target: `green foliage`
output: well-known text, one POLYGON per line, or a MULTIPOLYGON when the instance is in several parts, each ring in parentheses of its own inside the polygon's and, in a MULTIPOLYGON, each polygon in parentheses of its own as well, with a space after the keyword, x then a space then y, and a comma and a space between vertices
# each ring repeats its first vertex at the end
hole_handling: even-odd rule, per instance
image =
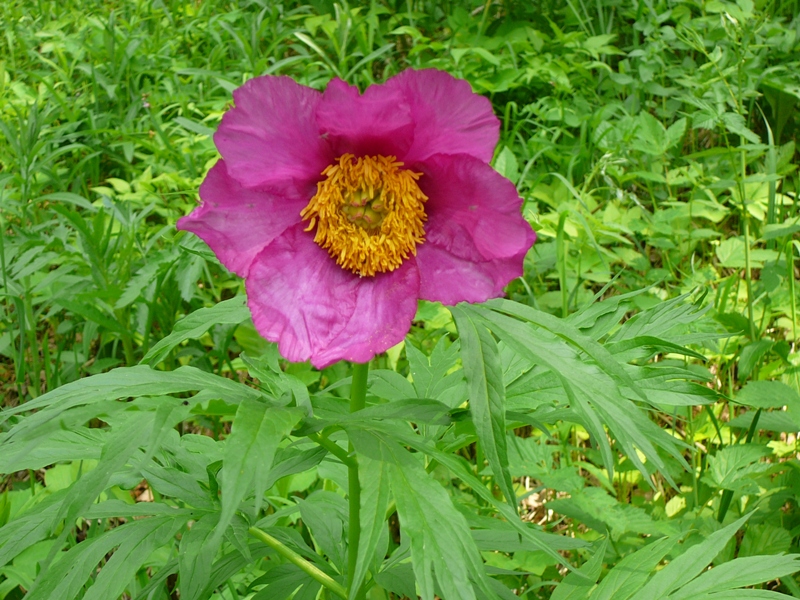
POLYGON ((797 104, 800 97, 797 1, 708 0, 488 2, 202 2, 139 0, 93 7, 71 0, 10 1, 0 17, 0 391, 0 598, 263 599, 357 596, 361 584, 371 600, 404 598, 703 599, 799 597, 797 433, 800 429, 800 360, 797 353, 797 104), (236 88, 252 76, 283 73, 320 90, 335 75, 363 88, 409 67, 446 69, 492 100, 503 127, 493 166, 517 185, 539 239, 504 300, 449 309, 423 301, 407 341, 372 361, 365 409, 349 414, 350 370, 342 364, 320 371, 287 362, 254 331, 240 284, 198 239, 173 227, 195 204, 199 182, 217 157, 211 137, 236 88), (348 474, 355 465, 361 490, 355 562, 351 563, 348 474))

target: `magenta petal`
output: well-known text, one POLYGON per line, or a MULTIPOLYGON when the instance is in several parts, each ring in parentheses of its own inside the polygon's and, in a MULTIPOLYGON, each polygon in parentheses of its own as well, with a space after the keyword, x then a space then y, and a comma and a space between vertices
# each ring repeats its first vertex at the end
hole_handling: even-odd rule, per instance
POLYGON ((256 329, 267 339, 278 343, 281 354, 290 361, 310 361, 319 369, 341 360, 366 363, 375 355, 400 342, 408 332, 416 310, 419 285, 418 274, 412 259, 393 272, 361 278, 341 268, 313 240, 313 234, 303 231, 302 224, 288 229, 268 246, 255 258, 246 281, 248 302, 256 329))
POLYGON ((420 273, 420 297, 449 304, 462 301, 481 302, 500 295, 510 280, 521 275, 524 256, 535 240, 535 234, 520 213, 521 200, 514 185, 480 160, 467 156, 439 155, 414 168, 423 171, 419 186, 429 199, 426 203, 427 221, 425 242, 418 247, 417 262, 420 273))
POLYGON ((252 79, 233 92, 235 106, 225 114, 214 138, 215 143, 226 162, 229 174, 246 187, 262 187, 292 181, 307 190, 307 184, 318 181, 322 170, 331 163, 333 157, 327 144, 320 136, 314 115, 322 96, 320 92, 298 84, 288 77, 263 76, 252 79))
POLYGON ((191 213, 178 221, 177 228, 193 232, 205 241, 225 267, 240 276, 245 277, 254 257, 276 237, 289 227, 301 221, 300 212, 308 202, 306 198, 272 192, 245 189, 227 173, 225 161, 220 159, 208 173, 200 188, 202 204, 191 213))
POLYGON ((499 135, 500 124, 489 100, 474 93, 466 81, 457 79, 447 73, 433 69, 416 71, 407 70, 389 79, 384 87, 394 90, 402 91, 411 107, 411 115, 415 123, 413 144, 406 155, 400 159, 408 163, 424 160, 437 153, 452 154, 467 154, 487 162, 491 160, 499 135))
POLYGON ((330 80, 316 113, 320 131, 330 144, 335 156, 349 153, 359 156, 365 155, 404 156, 412 144, 414 132, 414 124, 411 118, 410 109, 404 93, 397 89, 390 89, 383 85, 370 85, 362 95, 355 86, 350 86, 339 78, 330 80))

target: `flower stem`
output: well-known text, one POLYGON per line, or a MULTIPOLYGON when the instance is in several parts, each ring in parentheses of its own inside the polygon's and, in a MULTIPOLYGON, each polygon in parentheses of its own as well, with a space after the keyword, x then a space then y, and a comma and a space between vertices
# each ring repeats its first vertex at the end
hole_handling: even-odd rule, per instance
MULTIPOLYGON (((348 467, 348 477, 349 525, 348 548, 348 587, 352 588, 358 556, 358 552, 360 537, 360 500, 361 490, 360 486, 357 461, 353 455, 352 442, 349 446, 349 451, 353 461, 348 467)), ((353 372, 350 396, 350 413, 357 412, 365 407, 369 363, 353 364, 353 372)), ((366 595, 362 585, 352 597, 356 600, 364 600, 366 595)))
POLYGON ((303 571, 326 588, 345 600, 347 600, 347 592, 342 585, 337 582, 313 564, 272 536, 262 530, 255 527, 250 527, 249 533, 272 548, 289 561, 297 566, 303 571))

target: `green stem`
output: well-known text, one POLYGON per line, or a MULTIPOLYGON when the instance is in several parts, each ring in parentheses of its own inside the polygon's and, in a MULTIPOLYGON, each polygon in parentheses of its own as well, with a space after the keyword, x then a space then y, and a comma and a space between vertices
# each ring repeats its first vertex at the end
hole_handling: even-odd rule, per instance
POLYGON ((794 256, 794 242, 790 239, 785 247, 787 268, 787 276, 789 284, 792 324, 792 344, 795 344, 797 340, 797 329, 796 322, 797 312, 795 290, 794 256))
MULTIPOLYGON (((733 496, 733 490, 726 489, 723 493, 720 503, 717 521, 722 523, 730 506, 733 496)), ((759 408, 754 415, 745 442, 747 444, 751 443, 754 436, 757 430, 757 426, 761 413, 761 409, 759 408)))
POLYGON ((739 182, 739 187, 742 204, 742 213, 744 234, 745 270, 745 278, 747 294, 747 304, 750 336, 751 342, 757 341, 754 317, 752 286, 752 274, 750 250, 749 214, 746 206, 744 179, 746 176, 746 160, 745 153, 741 152, 741 168, 742 172, 739 182))
POLYGON ((566 279, 567 271, 567 256, 565 234, 565 222, 568 215, 566 210, 560 214, 557 230, 556 242, 557 258, 557 266, 561 298, 561 317, 566 318, 569 313, 569 305, 567 283, 566 279))
POLYGON ((321 433, 308 434, 308 438, 324 448, 341 460, 347 467, 357 466, 356 461, 351 458, 345 450, 321 433))
MULTIPOLYGON (((348 467, 348 479, 349 525, 348 548, 348 586, 352 588, 357 562, 360 537, 360 498, 361 492, 357 460, 354 459, 352 442, 349 444, 349 451, 353 462, 348 467)), ((353 364, 353 372, 350 395, 350 412, 353 413, 365 407, 369 363, 363 364, 353 364)), ((367 595, 362 585, 353 597, 356 600, 364 600, 367 595)))
POLYGON ((326 588, 345 600, 347 600, 347 592, 344 587, 314 565, 272 536, 265 532, 255 527, 250 527, 249 533, 275 550, 283 557, 298 567, 307 574, 326 588))

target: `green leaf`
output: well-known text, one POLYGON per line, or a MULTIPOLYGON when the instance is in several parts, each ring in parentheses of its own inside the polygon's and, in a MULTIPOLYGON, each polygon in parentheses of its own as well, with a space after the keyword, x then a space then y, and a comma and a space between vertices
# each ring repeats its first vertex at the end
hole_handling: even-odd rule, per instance
POLYGON ((62 490, 53 494, 38 497, 40 501, 30 507, 27 513, 17 517, 0 528, 0 567, 5 565, 22 552, 36 543, 46 538, 55 527, 59 513, 62 512, 62 503, 66 495, 66 490, 62 490))
POLYGON ((672 561, 665 567, 657 572, 632 598, 632 600, 659 600, 666 597, 683 586, 705 570, 707 566, 724 548, 729 541, 749 518, 749 514, 708 536, 704 541, 691 547, 672 561))
POLYGON ((299 508, 302 519, 309 528, 319 548, 337 569, 342 572, 346 563, 345 530, 345 525, 347 518, 347 504, 341 496, 324 490, 317 490, 311 494, 304 500, 299 500, 299 508))
POLYGON ((751 444, 735 444, 721 449, 714 455, 709 458, 708 468, 702 479, 705 483, 719 489, 727 489, 737 491, 743 491, 753 488, 757 492, 757 486, 747 478, 762 473, 770 468, 769 463, 759 463, 760 459, 771 455, 771 449, 765 445, 751 444))
POLYGON ((214 130, 184 117, 175 117, 175 122, 182 127, 187 130, 197 134, 213 138, 214 130))
POLYGON ((762 524, 750 524, 746 531, 738 553, 739 558, 748 556, 767 555, 765 554, 775 555, 784 553, 790 549, 792 540, 792 535, 789 530, 782 527, 764 523, 762 524))
POLYGON ((155 365, 163 361, 173 349, 186 340, 199 338, 214 325, 221 324, 238 325, 250 317, 249 310, 245 304, 246 296, 238 296, 218 303, 211 307, 198 309, 177 322, 172 332, 153 346, 142 359, 141 363, 155 365))
POLYGON ((775 344, 774 340, 761 339, 746 345, 741 351, 738 364, 737 375, 739 381, 743 381, 747 380, 760 360, 770 351, 775 344))
POLYGON ((743 116, 737 113, 727 112, 721 115, 722 122, 727 130, 744 138, 748 141, 755 144, 760 144, 762 140, 760 137, 747 127, 745 119, 743 116))
POLYGON ((301 410, 297 409, 274 407, 257 400, 245 399, 239 406, 233 422, 231 433, 225 441, 222 471, 222 504, 219 523, 215 535, 221 537, 233 517, 234 513, 249 490, 255 489, 256 512, 258 511, 266 490, 265 486, 278 444, 287 436, 302 416, 301 410))
POLYGON ((672 549, 678 541, 678 537, 664 537, 625 557, 613 567, 591 595, 591 600, 626 600, 644 584, 662 560, 672 549))
POLYGON ((3 450, 0 454, 0 473, 10 473, 30 469, 39 469, 61 461, 95 460, 99 459, 102 446, 108 432, 97 428, 80 427, 72 430, 59 430, 39 439, 35 445, 22 443, 8 444, 3 445, 3 450))
POLYGON ((124 367, 66 384, 24 404, 0 412, 0 423, 15 414, 34 410, 38 411, 22 420, 0 439, 0 445, 10 442, 18 443, 23 440, 40 438, 45 432, 42 427, 46 424, 59 430, 58 418, 68 410, 82 405, 95 404, 110 400, 151 395, 155 396, 201 390, 209 394, 215 394, 229 403, 237 403, 246 398, 258 398, 262 396, 260 392, 237 382, 186 365, 173 371, 156 371, 145 364, 132 367, 124 367))
POLYGON ((461 342, 461 353, 463 366, 468 385, 470 410, 477 435, 496 480, 508 503, 513 510, 517 511, 517 501, 508 465, 508 456, 505 415, 505 388, 503 378, 503 369, 497 344, 489 331, 481 324, 476 323, 461 309, 454 307, 451 310, 457 325, 461 342))
POLYGON ((87 580, 95 571, 99 562, 116 547, 115 552, 105 565, 84 597, 90 600, 106 600, 119 597, 129 584, 136 572, 155 550, 169 541, 186 521, 187 516, 182 514, 174 516, 159 516, 133 521, 115 528, 97 537, 75 545, 47 570, 41 574, 34 588, 26 597, 31 600, 72 600, 81 592, 87 580))
POLYGON ((594 584, 600 576, 608 545, 608 539, 605 537, 589 560, 580 568, 578 572, 569 573, 559 585, 555 589, 550 600, 583 600, 588 598, 594 584))
POLYGON ((192 525, 188 532, 184 533, 181 539, 178 559, 181 597, 190 600, 199 600, 210 580, 211 568, 220 545, 220 541, 215 541, 213 534, 218 522, 218 514, 208 514, 201 518, 192 525))
MULTIPOLYGON (((529 543, 537 549, 544 552, 560 564, 568 564, 564 558, 556 550, 560 547, 552 544, 550 539, 535 528, 522 522, 517 514, 505 503, 497 499, 486 487, 484 483, 473 474, 471 466, 464 459, 438 449, 433 445, 419 436, 391 426, 384 426, 380 423, 360 424, 363 429, 368 428, 382 436, 387 435, 403 444, 427 455, 449 469, 455 476, 459 478, 486 502, 494 507, 510 526, 529 543)), ((357 431, 350 430, 351 437, 357 435, 357 431)), ((378 453, 374 451, 370 456, 374 456, 378 453)))
POLYGON ((369 564, 378 545, 385 520, 389 497, 389 467, 385 461, 373 459, 365 455, 358 455, 359 480, 361 488, 360 507, 360 525, 361 529, 357 561, 354 573, 350 598, 353 600, 356 592, 365 578, 369 564))
POLYGON ((751 381, 746 384, 736 395, 734 399, 736 403, 756 408, 779 408, 786 406, 796 409, 800 409, 800 394, 792 388, 782 382, 776 381, 751 381))
POLYGON ((416 458, 387 436, 363 433, 351 436, 358 453, 386 464, 404 536, 408 536, 416 580, 423 600, 434 600, 434 573, 443 599, 472 600, 476 598, 471 580, 491 597, 492 593, 481 559, 463 515, 457 511, 445 489, 428 474, 416 458))
MULTIPOLYGON (((67 523, 73 523, 97 498, 109 485, 110 478, 123 468, 133 453, 140 445, 139 435, 141 431, 151 429, 153 422, 153 413, 133 413, 123 424, 113 427, 102 450, 100 459, 94 469, 87 472, 74 484, 69 488, 57 520, 64 518, 67 523)), ((60 535, 65 538, 66 530, 60 535)))
POLYGON ((705 593, 716 592, 754 585, 792 574, 800 569, 800 555, 777 556, 773 555, 739 558, 715 567, 699 576, 670 596, 670 600, 689 600, 705 593))

